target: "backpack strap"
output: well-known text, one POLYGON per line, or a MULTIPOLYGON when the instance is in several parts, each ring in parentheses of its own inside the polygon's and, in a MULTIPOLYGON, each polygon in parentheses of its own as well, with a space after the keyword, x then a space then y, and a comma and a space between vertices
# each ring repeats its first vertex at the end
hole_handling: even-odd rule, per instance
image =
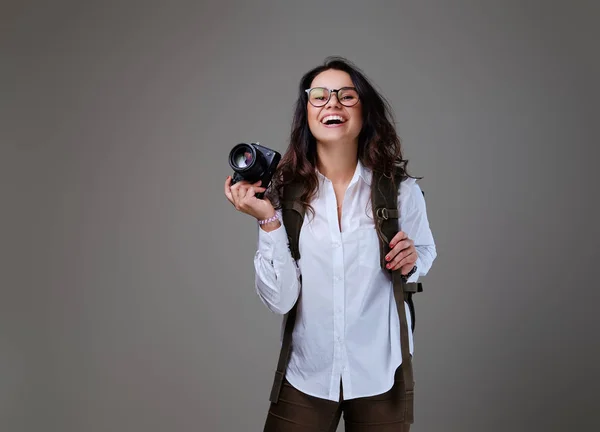
MULTIPOLYGON (((383 270, 390 272, 386 267, 385 255, 390 251, 389 243, 400 229, 398 203, 398 196, 402 176, 398 175, 394 176, 394 181, 380 172, 373 172, 371 191, 373 213, 375 220, 376 229, 380 242, 380 262, 383 270)), ((412 364, 412 357, 410 353, 407 317, 404 305, 405 299, 410 305, 411 295, 423 289, 418 283, 405 283, 399 270, 391 272, 395 300, 400 323, 400 335, 402 359, 402 369, 405 386, 406 409, 404 415, 404 423, 414 423, 413 407, 414 401, 414 380, 412 364)))
POLYGON ((290 250, 293 258, 297 261, 300 257, 299 246, 299 239, 300 231, 304 221, 305 210, 300 201, 302 189, 300 184, 292 184, 284 187, 283 196, 281 201, 283 222, 288 236, 290 250))
MULTIPOLYGON (((380 260, 382 268, 387 272, 385 256, 389 251, 389 242, 399 230, 399 213, 397 205, 398 193, 401 179, 398 175, 395 182, 379 173, 374 172, 371 193, 373 213, 375 219, 376 231, 380 240, 380 260)), ((395 298, 400 322, 400 332, 404 379, 406 392, 406 402, 405 423, 413 423, 413 412, 414 384, 411 357, 409 347, 407 321, 404 305, 405 300, 408 304, 413 318, 411 331, 415 331, 414 306, 412 302, 412 294, 422 291, 422 283, 404 283, 398 270, 392 273, 395 298)), ((288 185, 284 190, 281 202, 283 224, 287 232, 291 254, 296 261, 300 258, 299 245, 299 236, 304 219, 305 211, 300 202, 301 185, 288 185)), ((273 403, 277 403, 283 383, 292 345, 292 335, 296 317, 297 301, 290 311, 286 314, 283 338, 279 357, 269 400, 273 403)))
MULTIPOLYGON (((292 256, 296 261, 300 258, 299 245, 299 237, 301 228, 304 220, 305 210, 300 201, 301 189, 300 185, 296 184, 285 186, 281 203, 283 224, 286 230, 289 242, 289 246, 292 256)), ((291 353, 293 327, 295 323, 297 306, 298 302, 296 302, 289 312, 284 316, 285 322, 283 338, 279 357, 269 400, 274 403, 277 403, 284 380, 287 364, 291 353)))

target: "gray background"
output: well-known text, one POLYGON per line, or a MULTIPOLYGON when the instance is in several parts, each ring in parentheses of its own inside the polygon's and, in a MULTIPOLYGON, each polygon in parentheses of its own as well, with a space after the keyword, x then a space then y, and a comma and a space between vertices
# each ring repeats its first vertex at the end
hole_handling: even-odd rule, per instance
POLYGON ((361 67, 392 103, 412 173, 421 176, 439 255, 417 300, 416 359, 416 431, 598 431, 599 351, 596 311, 598 307, 598 181, 592 171, 598 159, 600 9, 596 1, 417 1, 286 2, 28 1, 3 2, 0 11, 0 290, 0 431, 261 431, 277 356, 280 318, 262 306, 253 289, 256 222, 235 210, 222 195, 229 149, 238 142, 255 141, 285 151, 297 85, 302 74, 333 53, 346 56, 361 67))

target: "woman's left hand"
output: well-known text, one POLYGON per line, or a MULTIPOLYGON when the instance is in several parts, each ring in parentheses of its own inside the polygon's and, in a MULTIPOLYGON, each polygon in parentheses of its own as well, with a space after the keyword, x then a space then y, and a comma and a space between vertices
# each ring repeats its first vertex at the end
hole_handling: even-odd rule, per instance
POLYGON ((416 249, 414 246, 414 242, 404 232, 400 231, 391 239, 390 246, 391 249, 386 256, 387 268, 393 271, 401 269, 401 275, 406 275, 414 266, 418 257, 416 249))

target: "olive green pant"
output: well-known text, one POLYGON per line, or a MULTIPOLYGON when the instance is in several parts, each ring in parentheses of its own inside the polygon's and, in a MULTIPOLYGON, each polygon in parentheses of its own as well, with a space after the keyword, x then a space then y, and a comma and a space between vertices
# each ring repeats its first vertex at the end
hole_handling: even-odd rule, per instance
POLYGON ((340 396, 340 403, 307 395, 294 388, 286 379, 283 383, 278 403, 271 403, 263 432, 335 432, 343 413, 345 432, 409 432, 410 424, 403 424, 405 410, 404 385, 401 367, 396 370, 394 386, 388 391, 380 395, 347 400, 343 400, 340 396))

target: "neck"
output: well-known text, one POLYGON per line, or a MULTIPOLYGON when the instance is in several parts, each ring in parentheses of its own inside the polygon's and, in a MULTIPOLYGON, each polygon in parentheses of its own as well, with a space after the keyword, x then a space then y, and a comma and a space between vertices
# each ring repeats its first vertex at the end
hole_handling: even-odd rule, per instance
POLYGON ((323 145, 317 144, 317 169, 334 184, 343 184, 349 182, 354 174, 358 160, 358 144, 356 141, 352 143, 344 143, 344 145, 323 145))

